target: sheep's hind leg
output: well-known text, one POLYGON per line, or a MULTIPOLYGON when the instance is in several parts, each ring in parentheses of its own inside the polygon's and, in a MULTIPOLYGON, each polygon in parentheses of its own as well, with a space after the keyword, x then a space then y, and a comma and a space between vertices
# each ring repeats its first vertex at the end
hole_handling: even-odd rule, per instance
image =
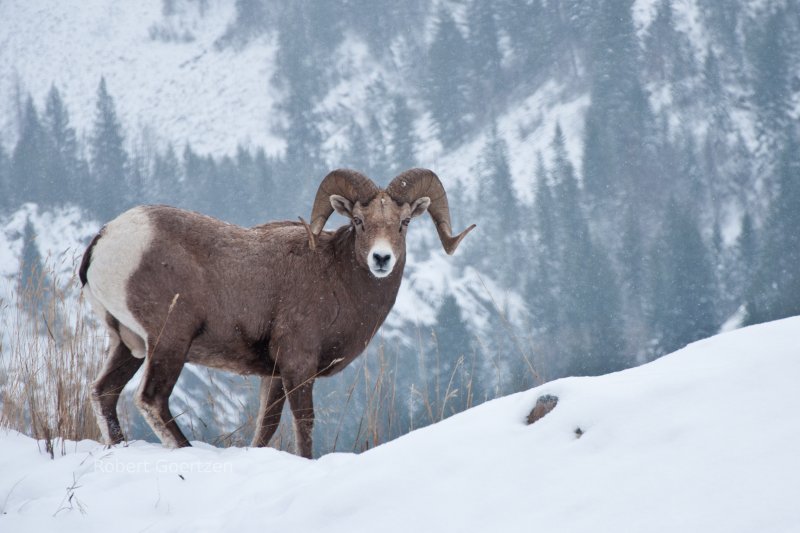
POLYGON ((278 427, 280 422, 282 411, 286 397, 281 377, 264 376, 261 380, 260 391, 260 405, 256 429, 251 446, 260 447, 267 446, 278 427))
POLYGON ((135 398, 137 406, 152 429, 165 446, 174 448, 190 446, 188 439, 184 436, 169 409, 169 398, 184 366, 190 342, 181 343, 177 342, 168 343, 163 339, 159 342, 152 342, 155 346, 147 356, 143 378, 135 398))
POLYGON ((117 444, 125 440, 117 414, 117 403, 123 389, 141 366, 142 360, 133 356, 130 349, 121 341, 118 334, 113 329, 110 333, 110 342, 109 353, 101 372, 92 385, 91 400, 99 428, 107 445, 117 444))

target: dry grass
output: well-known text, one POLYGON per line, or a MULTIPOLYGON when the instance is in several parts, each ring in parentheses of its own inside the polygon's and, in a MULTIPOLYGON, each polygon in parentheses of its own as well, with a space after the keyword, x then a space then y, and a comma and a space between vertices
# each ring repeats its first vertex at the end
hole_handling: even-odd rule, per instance
POLYGON ((24 285, 17 280, 16 285, 23 288, 13 292, 17 295, 11 302, 0 302, 0 322, 4 333, 0 361, 0 426, 17 430, 42 440, 52 457, 59 446, 63 449, 66 440, 99 439, 100 435, 91 407, 88 382, 99 370, 104 339, 95 326, 89 321, 82 301, 64 291, 62 287, 75 287, 75 280, 67 280, 65 284, 55 277, 51 268, 48 272, 34 272, 24 285))
MULTIPOLYGON (((416 347, 410 350, 380 337, 351 367, 335 377, 318 381, 315 390, 317 453, 336 451, 364 451, 415 429, 441 420, 484 401, 541 382, 532 362, 532 349, 517 335, 499 309, 495 309, 504 330, 495 333, 511 341, 511 353, 486 359, 482 354, 491 352, 496 339, 475 338, 472 351, 461 355, 454 361, 444 361, 435 332, 418 327, 416 347), (500 359, 516 363, 515 384, 501 379, 500 359), (479 382, 488 370, 497 376, 490 385, 479 382)), ((14 300, 0 303, 0 325, 5 333, 0 336, 0 425, 40 439, 51 456, 65 452, 66 441, 101 438, 90 403, 90 382, 99 372, 105 348, 105 334, 91 315, 78 290, 77 279, 59 280, 50 270, 32 275, 33 283, 22 284, 17 280, 14 300)), ((257 409, 258 381, 194 366, 202 391, 187 391, 185 404, 173 397, 173 412, 190 439, 206 440, 217 446, 247 446, 254 431, 257 409)), ((131 391, 136 382, 136 377, 120 399, 119 412, 124 431, 135 438, 153 438, 131 404, 131 391)), ((271 446, 288 451, 293 448, 293 434, 288 407, 271 446)))

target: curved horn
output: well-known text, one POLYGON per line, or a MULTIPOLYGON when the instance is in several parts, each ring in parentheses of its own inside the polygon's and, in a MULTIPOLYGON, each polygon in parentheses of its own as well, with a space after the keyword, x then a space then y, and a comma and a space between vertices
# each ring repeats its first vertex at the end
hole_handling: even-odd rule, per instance
POLYGON ((311 220, 308 230, 314 237, 319 235, 333 210, 330 200, 330 195, 337 194, 342 196, 354 203, 358 201, 363 205, 368 203, 376 196, 379 191, 378 187, 368 178, 355 170, 347 169, 336 169, 326 175, 319 186, 312 209, 311 220))
POLYGON ((453 236, 452 231, 448 201, 444 187, 436 174, 428 169, 415 168, 403 172, 393 179, 386 190, 395 202, 411 204, 421 197, 429 197, 431 201, 428 210, 433 220, 442 245, 447 254, 453 254, 460 242, 475 227, 474 223, 458 235, 453 236))

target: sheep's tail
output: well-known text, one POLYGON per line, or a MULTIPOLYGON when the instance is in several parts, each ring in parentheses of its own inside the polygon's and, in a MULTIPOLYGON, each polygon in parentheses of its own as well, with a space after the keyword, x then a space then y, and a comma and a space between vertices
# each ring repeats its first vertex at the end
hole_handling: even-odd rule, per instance
POLYGON ((91 261, 93 249, 102 235, 104 227, 92 240, 88 246, 83 256, 78 272, 80 281, 82 286, 87 285, 87 274, 91 261))

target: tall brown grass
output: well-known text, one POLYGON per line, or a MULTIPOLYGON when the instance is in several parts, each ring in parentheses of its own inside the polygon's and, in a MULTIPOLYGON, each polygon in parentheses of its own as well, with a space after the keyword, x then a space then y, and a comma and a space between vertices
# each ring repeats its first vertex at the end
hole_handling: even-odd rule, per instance
POLYGON ((76 280, 61 281, 54 273, 54 268, 28 273, 27 279, 19 278, 10 292, 15 296, 9 301, 0 302, 0 326, 3 330, 2 347, 0 351, 0 426, 17 430, 42 440, 51 455, 68 440, 98 439, 100 434, 95 422, 90 403, 88 381, 99 370, 104 339, 96 326, 89 320, 81 297, 75 295, 76 280))

